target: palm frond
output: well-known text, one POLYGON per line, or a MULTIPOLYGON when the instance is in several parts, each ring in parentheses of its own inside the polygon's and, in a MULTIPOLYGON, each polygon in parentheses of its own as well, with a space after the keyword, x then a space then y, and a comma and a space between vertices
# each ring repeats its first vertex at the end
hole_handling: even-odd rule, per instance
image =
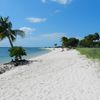
POLYGON ((12 33, 10 36, 10 37, 13 42, 16 40, 16 35, 15 37, 12 33))
POLYGON ((9 21, 9 16, 5 17, 3 19, 5 23, 9 21))
POLYGON ((3 22, 3 17, 0 16, 0 23, 3 22))
POLYGON ((25 32, 21 30, 12 30, 14 31, 16 35, 18 35, 22 37, 25 37, 25 32))
POLYGON ((6 38, 6 35, 4 33, 0 33, 0 40, 2 40, 6 38))
POLYGON ((7 26, 10 30, 12 27, 12 23, 10 22, 9 21, 7 25, 9 26, 7 26))

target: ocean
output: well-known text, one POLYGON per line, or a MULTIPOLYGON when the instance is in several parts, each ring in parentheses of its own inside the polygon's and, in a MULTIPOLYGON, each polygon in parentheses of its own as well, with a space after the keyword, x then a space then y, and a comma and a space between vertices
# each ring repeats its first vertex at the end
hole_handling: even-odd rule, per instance
MULTIPOLYGON (((24 47, 25 51, 26 49, 27 54, 28 55, 23 57, 23 58, 27 59, 31 59, 30 58, 38 56, 49 52, 51 51, 43 48, 33 47, 24 47)), ((9 47, 0 47, 0 64, 6 63, 11 61, 12 58, 9 56, 9 52, 8 51, 9 47)))

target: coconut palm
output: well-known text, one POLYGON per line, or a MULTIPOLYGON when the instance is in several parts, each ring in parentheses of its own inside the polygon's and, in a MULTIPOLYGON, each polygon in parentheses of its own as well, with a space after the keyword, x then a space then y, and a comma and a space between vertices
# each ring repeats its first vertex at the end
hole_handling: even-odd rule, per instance
POLYGON ((6 38, 8 38, 9 42, 12 48, 13 46, 13 41, 16 40, 16 36, 18 35, 22 37, 24 37, 24 35, 25 35, 23 31, 17 29, 15 30, 12 29, 12 24, 9 20, 9 17, 3 17, 5 18, 1 17, 0 18, 0 40, 2 40, 6 38))

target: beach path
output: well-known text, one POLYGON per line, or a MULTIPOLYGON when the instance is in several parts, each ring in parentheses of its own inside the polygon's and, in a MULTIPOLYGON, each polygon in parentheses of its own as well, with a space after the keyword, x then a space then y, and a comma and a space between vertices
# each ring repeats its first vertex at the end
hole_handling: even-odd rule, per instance
POLYGON ((72 50, 61 52, 61 49, 55 49, 57 50, 53 50, 47 54, 42 55, 35 58, 32 58, 33 61, 34 62, 28 65, 17 67, 1 75, 0 76, 0 100, 100 100, 100 83, 98 63, 88 59, 85 57, 79 54, 79 52, 75 50, 72 50))

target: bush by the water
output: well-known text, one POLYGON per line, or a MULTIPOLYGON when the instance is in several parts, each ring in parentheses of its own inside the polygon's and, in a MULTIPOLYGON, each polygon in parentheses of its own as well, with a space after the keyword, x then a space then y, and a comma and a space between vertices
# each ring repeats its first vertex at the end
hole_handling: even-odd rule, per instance
POLYGON ((9 52, 10 57, 15 57, 15 61, 22 60, 22 56, 26 56, 27 55, 25 49, 21 47, 13 47, 8 50, 9 52))

